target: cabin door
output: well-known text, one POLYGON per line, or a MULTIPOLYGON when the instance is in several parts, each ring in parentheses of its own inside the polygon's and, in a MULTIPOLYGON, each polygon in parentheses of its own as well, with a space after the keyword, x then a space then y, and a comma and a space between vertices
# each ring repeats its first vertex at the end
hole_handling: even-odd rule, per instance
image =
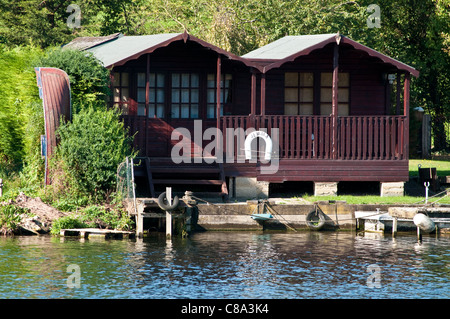
MULTIPOLYGON (((202 153, 202 146, 201 141, 194 141, 195 129, 194 124, 200 125, 199 121, 195 122, 196 119, 201 119, 200 106, 200 73, 192 73, 174 72, 170 74, 170 97, 168 120, 169 128, 167 153, 170 157, 174 146, 178 145, 176 151, 180 149, 180 141, 186 142, 191 144, 189 154, 181 154, 177 151, 175 155, 183 155, 197 156, 202 153)), ((197 127, 197 134, 201 132, 202 127, 197 127)))

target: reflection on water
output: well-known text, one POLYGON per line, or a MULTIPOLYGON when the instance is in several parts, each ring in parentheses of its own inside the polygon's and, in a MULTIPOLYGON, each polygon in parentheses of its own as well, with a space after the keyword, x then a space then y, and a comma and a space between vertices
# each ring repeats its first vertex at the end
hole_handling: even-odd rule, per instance
POLYGON ((450 260, 450 236, 424 237, 422 244, 418 243, 415 236, 404 235, 394 238, 377 234, 357 234, 349 232, 310 232, 288 233, 242 232, 206 232, 195 234, 186 239, 175 238, 167 241, 164 236, 130 240, 116 240, 64 238, 44 236, 0 238, 0 298, 224 298, 449 298, 450 260), (68 266, 73 264, 80 266, 81 283, 79 288, 67 287, 68 266), (373 276, 378 285, 372 285, 369 276, 373 276))

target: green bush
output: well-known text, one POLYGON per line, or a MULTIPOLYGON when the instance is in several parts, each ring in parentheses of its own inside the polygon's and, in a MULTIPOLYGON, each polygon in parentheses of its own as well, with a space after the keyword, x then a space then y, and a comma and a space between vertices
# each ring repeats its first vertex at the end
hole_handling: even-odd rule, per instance
POLYGON ((111 207, 107 208, 102 206, 91 205, 82 209, 77 213, 72 214, 68 216, 62 217, 55 220, 52 225, 50 233, 54 235, 58 235, 61 229, 78 228, 98 228, 119 229, 121 230, 126 229, 130 229, 132 222, 126 212, 116 207, 111 207))
POLYGON ((90 222, 92 226, 97 227, 104 227, 114 229, 129 229, 130 227, 131 220, 126 212, 116 207, 106 207, 93 205, 85 208, 80 211, 83 215, 82 219, 86 222, 90 222))
POLYGON ((36 62, 37 66, 46 67, 54 67, 65 71, 68 75, 70 81, 72 108, 72 114, 78 113, 83 106, 103 106, 109 93, 109 85, 110 81, 109 74, 109 70, 104 67, 99 60, 95 58, 92 54, 82 51, 57 48, 55 49, 50 49, 46 55, 36 62))
POLYGON ((28 214, 29 210, 24 208, 19 207, 14 205, 0 205, 0 233, 5 234, 9 234, 13 233, 16 229, 22 218, 22 215, 28 214))
POLYGON ((53 221, 52 226, 50 232, 51 234, 55 235, 59 234, 61 229, 82 228, 87 228, 91 226, 84 222, 80 219, 80 216, 70 215, 69 216, 65 216, 57 219, 53 221))
POLYGON ((95 201, 104 200, 115 189, 116 179, 116 171, 119 164, 124 160, 126 156, 133 155, 130 146, 132 141, 119 118, 119 114, 117 110, 103 108, 95 109, 89 106, 73 116, 72 122, 61 125, 58 131, 60 140, 55 161, 58 165, 53 168, 62 170, 60 175, 63 180, 62 188, 66 190, 70 188, 81 196, 89 196, 95 201))

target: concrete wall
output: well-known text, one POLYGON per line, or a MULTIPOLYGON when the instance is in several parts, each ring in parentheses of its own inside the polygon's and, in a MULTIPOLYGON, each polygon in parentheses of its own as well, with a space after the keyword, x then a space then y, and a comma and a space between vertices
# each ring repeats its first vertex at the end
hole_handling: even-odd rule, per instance
MULTIPOLYGON (((293 204, 276 204, 272 203, 271 206, 276 213, 273 220, 263 224, 256 221, 251 218, 251 213, 258 213, 257 208, 257 201, 249 201, 246 203, 224 204, 216 204, 212 205, 200 204, 198 206, 199 213, 198 220, 199 229, 208 230, 249 230, 278 229, 290 229, 283 224, 286 223, 296 229, 307 229, 306 222, 306 215, 315 209, 315 205, 293 204)), ((361 206, 371 206, 369 205, 351 205, 339 202, 333 204, 323 203, 319 203, 319 207, 325 214, 330 221, 328 224, 334 228, 352 230, 356 228, 356 222, 354 219, 354 210, 361 210, 361 206)), ((372 207, 365 207, 369 210, 376 210, 372 207)))

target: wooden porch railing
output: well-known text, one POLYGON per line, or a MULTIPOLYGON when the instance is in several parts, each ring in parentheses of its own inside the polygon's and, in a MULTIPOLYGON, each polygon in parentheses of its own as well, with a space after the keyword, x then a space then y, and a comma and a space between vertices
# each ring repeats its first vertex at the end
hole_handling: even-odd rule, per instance
MULTIPOLYGON (((352 116, 338 117, 336 132, 333 132, 331 116, 301 116, 265 115, 263 116, 221 116, 221 129, 226 139, 226 128, 244 128, 242 129, 254 128, 255 130, 266 129, 268 134, 272 137, 272 129, 279 128, 279 157, 287 159, 324 159, 355 160, 399 160, 407 158, 406 135, 406 116, 352 116), (336 136, 335 154, 333 154, 333 135, 336 136)), ((224 151, 227 152, 227 146, 234 145, 234 156, 243 156, 243 149, 237 149, 237 145, 244 145, 236 142, 231 144, 225 140, 224 145, 224 151)))

